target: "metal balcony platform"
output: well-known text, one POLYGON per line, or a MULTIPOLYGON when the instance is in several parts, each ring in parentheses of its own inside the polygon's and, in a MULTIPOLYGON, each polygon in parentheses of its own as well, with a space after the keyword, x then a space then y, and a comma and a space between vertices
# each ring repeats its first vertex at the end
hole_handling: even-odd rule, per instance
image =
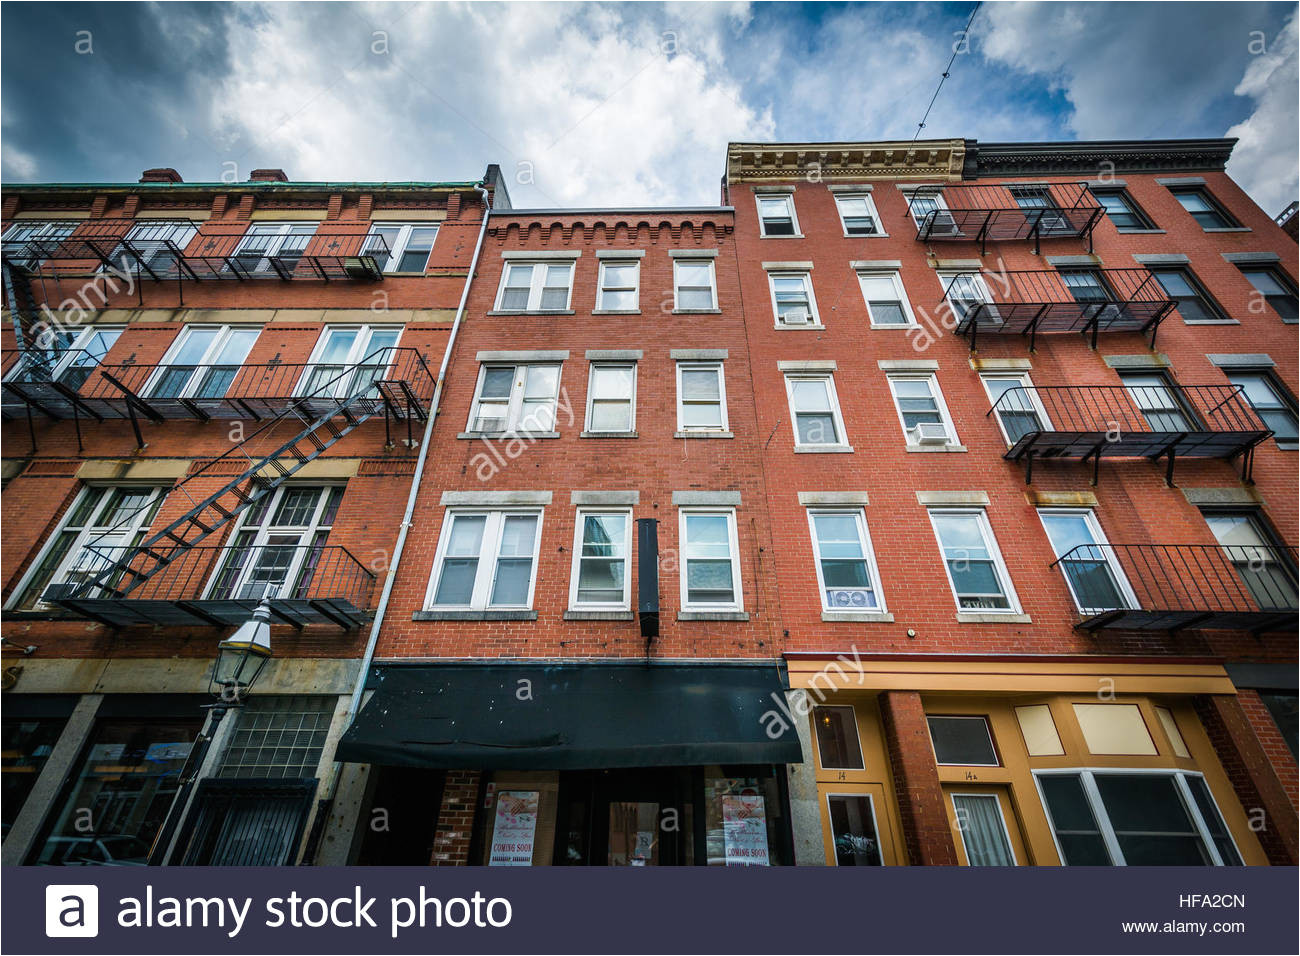
POLYGON ((1104 215, 1104 210, 1084 182, 1045 182, 1018 184, 982 184, 960 183, 925 185, 910 190, 908 210, 917 225, 919 241, 971 241, 979 243, 983 255, 989 242, 1032 241, 1037 255, 1041 239, 1088 238, 1091 251, 1091 232, 1104 215))

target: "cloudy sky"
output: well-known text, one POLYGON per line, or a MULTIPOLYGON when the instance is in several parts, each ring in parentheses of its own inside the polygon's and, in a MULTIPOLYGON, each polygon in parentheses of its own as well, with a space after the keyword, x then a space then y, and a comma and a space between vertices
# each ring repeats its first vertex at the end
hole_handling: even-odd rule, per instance
MULTIPOLYGON (((974 4, 550 3, 271 4, 13 3, 3 6, 0 75, 0 153, 4 181, 135 181, 145 167, 172 166, 191 182, 246 177, 254 167, 281 167, 295 180, 477 180, 489 161, 503 166, 516 206, 715 203, 728 140, 805 141, 912 138, 974 4)), ((1240 137, 1229 169, 1270 214, 1297 197, 1297 7, 1291 3, 989 3, 983 5, 921 136, 1003 140, 1240 137)))

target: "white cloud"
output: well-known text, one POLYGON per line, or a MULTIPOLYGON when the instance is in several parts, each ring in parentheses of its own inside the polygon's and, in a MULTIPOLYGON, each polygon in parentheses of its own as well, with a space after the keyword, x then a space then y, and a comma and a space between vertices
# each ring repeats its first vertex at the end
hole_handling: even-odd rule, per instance
POLYGON ((28 181, 35 179, 37 175, 38 165, 36 158, 30 154, 6 143, 0 149, 0 169, 5 180, 28 181))
POLYGON ((1228 169, 1267 214, 1276 214, 1300 194, 1300 177, 1297 173, 1296 146, 1300 133, 1300 113, 1296 93, 1300 78, 1297 60, 1300 33, 1297 29, 1297 14, 1293 13, 1266 52, 1255 57, 1234 91, 1237 95, 1251 97, 1255 102, 1255 109, 1247 119, 1232 126, 1225 135, 1239 138, 1228 169))

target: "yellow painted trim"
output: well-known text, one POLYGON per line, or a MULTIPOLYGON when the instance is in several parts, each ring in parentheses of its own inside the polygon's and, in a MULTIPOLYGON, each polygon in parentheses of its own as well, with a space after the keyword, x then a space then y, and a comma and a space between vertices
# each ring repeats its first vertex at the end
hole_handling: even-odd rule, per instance
POLYGON ((63 210, 32 210, 30 211, 20 211, 13 216, 13 220, 85 220, 90 218, 90 210, 71 211, 63 210))
POLYGON ((268 221, 272 222, 281 221, 324 221, 327 216, 327 209, 271 209, 253 210, 250 215, 250 221, 268 221))
POLYGON ((1030 505, 1036 507, 1060 507, 1093 508, 1098 507, 1098 499, 1094 493, 1087 491, 1025 491, 1025 497, 1030 505))
POLYGON ((143 481, 174 480, 185 476, 192 462, 187 459, 143 459, 139 460, 95 460, 84 462, 78 469, 76 476, 81 481, 105 480, 122 481, 143 481))
MULTIPOLYGON (((332 479, 349 478, 357 475, 362 458, 317 458, 301 468, 293 476, 294 480, 332 479)), ((282 459, 281 463, 286 467, 296 464, 293 459, 282 459)), ((276 473, 271 468, 266 473, 268 477, 274 477, 276 473)))
POLYGON ((372 209, 370 221, 378 223, 389 222, 439 222, 446 219, 446 209, 372 209))

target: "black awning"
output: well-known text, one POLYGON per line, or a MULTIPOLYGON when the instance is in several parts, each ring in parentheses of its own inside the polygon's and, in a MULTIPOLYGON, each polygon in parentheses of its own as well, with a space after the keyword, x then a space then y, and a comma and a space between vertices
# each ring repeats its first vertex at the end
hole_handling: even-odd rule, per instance
POLYGON ((375 693, 340 740, 336 757, 341 761, 390 765, 472 769, 569 769, 720 764, 799 763, 804 757, 785 705, 785 679, 779 663, 759 666, 724 664, 402 664, 374 666, 368 683, 375 693))

